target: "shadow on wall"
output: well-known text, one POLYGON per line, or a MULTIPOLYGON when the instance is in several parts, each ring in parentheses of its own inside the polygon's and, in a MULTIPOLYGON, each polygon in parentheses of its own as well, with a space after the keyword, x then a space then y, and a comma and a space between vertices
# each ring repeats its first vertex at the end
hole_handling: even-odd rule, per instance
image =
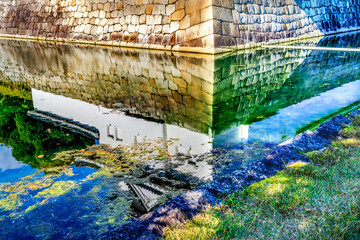
POLYGON ((281 0, 260 0, 255 2, 251 1, 232 1, 227 4, 222 4, 218 6, 214 6, 214 17, 216 23, 219 22, 216 26, 214 36, 216 48, 235 46, 239 48, 244 47, 252 47, 261 43, 272 41, 276 41, 305 36, 320 36, 341 31, 354 29, 360 26, 360 0, 335 0, 331 1, 313 0, 293 0, 289 1, 281 0))
POLYGON ((316 25, 319 30, 324 33, 334 32, 340 29, 356 27, 360 25, 360 0, 355 0, 350 1, 348 0, 340 0, 324 1, 318 0, 314 1, 306 0, 294 0, 299 6, 316 25))
POLYGON ((66 0, 57 0, 57 3, 51 8, 42 4, 37 2, 29 4, 17 4, 12 12, 8 10, 4 21, 11 22, 11 30, 8 30, 10 34, 15 34, 32 36, 65 38, 71 32, 71 27, 65 24, 56 24, 58 23, 66 21, 68 22, 71 19, 66 19, 64 14, 65 10, 63 6, 66 0), (40 11, 43 14, 39 14, 40 11))

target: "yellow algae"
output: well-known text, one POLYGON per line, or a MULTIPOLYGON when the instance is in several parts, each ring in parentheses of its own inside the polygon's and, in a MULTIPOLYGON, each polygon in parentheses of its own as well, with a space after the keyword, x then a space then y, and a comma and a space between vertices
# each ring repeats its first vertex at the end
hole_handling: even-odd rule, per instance
POLYGON ((38 204, 35 204, 31 206, 26 209, 25 212, 27 213, 32 211, 38 207, 38 204))
POLYGON ((35 197, 38 198, 51 198, 58 197, 65 194, 69 192, 73 189, 77 187, 77 184, 73 181, 60 181, 56 182, 50 187, 38 193, 35 197))
POLYGON ((287 168, 294 169, 301 168, 309 164, 309 163, 298 161, 299 162, 292 163, 286 166, 287 168))
POLYGON ((16 208, 21 206, 22 204, 19 194, 18 194, 14 193, 16 194, 11 194, 6 197, 7 198, 0 199, 0 208, 7 211, 11 211, 16 209, 16 208))

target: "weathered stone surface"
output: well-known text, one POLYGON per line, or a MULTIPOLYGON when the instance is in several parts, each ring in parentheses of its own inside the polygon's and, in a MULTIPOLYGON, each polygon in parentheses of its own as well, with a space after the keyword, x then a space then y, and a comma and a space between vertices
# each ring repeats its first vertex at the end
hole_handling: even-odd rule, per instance
POLYGON ((255 182, 260 181, 267 178, 275 175, 279 171, 285 168, 285 166, 292 163, 301 162, 309 163, 310 159, 288 148, 284 147, 279 147, 268 155, 264 160, 253 162, 246 166, 242 167, 238 170, 232 173, 225 176, 219 178, 205 185, 204 188, 208 189, 215 193, 218 196, 231 194, 243 189, 255 182))
POLYGON ((222 177, 221 177, 205 185, 204 188, 208 189, 215 193, 216 193, 217 196, 224 195, 228 195, 236 192, 242 189, 247 186, 248 186, 248 182, 246 176, 240 176, 237 178, 231 175, 227 175, 222 177))
POLYGON ((314 133, 310 131, 306 131, 305 133, 302 133, 291 139, 279 145, 281 146, 285 146, 290 149, 297 151, 304 152, 309 152, 326 148, 327 146, 331 144, 331 142, 314 133))
POLYGON ((328 140, 333 140, 338 136, 340 131, 344 125, 350 124, 350 120, 344 116, 342 115, 338 115, 326 122, 321 124, 314 132, 316 134, 328 140))
POLYGON ((263 163, 268 167, 266 168, 277 170, 281 170, 287 165, 298 162, 310 162, 310 159, 286 147, 279 147, 269 154, 263 161, 263 163))
POLYGON ((348 114, 348 118, 353 119, 357 116, 360 116, 360 109, 356 110, 355 110, 348 114))
POLYGON ((200 188, 188 192, 184 194, 174 198, 158 208, 135 221, 125 225, 118 229, 106 235, 101 239, 121 239, 125 240, 136 239, 158 239, 161 235, 163 229, 167 226, 175 226, 186 221, 186 220, 191 219, 196 214, 208 206, 214 206, 221 203, 208 189, 200 188))

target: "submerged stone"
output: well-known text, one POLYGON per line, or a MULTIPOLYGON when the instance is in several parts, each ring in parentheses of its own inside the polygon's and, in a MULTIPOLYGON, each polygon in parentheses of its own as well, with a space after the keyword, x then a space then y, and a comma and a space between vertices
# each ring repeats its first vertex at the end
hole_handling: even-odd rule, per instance
POLYGON ((254 162, 235 171, 225 176, 219 178, 205 185, 204 188, 208 189, 213 192, 218 196, 231 194, 243 189, 255 182, 257 182, 275 175, 279 171, 285 168, 285 166, 293 163, 302 162, 309 163, 310 159, 288 148, 284 147, 280 147, 273 151, 263 160, 254 162))
POLYGON ((254 162, 235 171, 227 175, 214 180, 203 187, 213 192, 218 196, 232 194, 245 188, 251 185, 252 183, 257 182, 272 176, 276 174, 277 171, 270 167, 270 168, 264 164, 264 160, 254 162))
POLYGON ((339 137, 339 133, 344 125, 350 124, 350 120, 344 116, 342 115, 337 115, 331 119, 321 124, 314 132, 316 134, 328 140, 334 140, 338 135, 339 137))
POLYGON ((287 141, 279 145, 280 146, 285 146, 290 149, 297 151, 305 152, 309 152, 326 148, 327 146, 331 144, 332 143, 328 140, 310 131, 306 131, 305 133, 302 133, 287 141))
POLYGON ((246 173, 242 176, 240 175, 236 177, 231 174, 221 177, 205 185, 204 188, 208 189, 215 193, 218 196, 225 194, 223 195, 228 195, 236 192, 242 189, 246 186, 248 185, 247 177, 246 173))
POLYGON ((360 109, 356 110, 355 110, 348 114, 348 118, 353 119, 357 116, 360 116, 360 109))
POLYGON ((121 227, 107 234, 101 239, 120 239, 124 240, 137 239, 159 239, 163 230, 166 226, 175 226, 186 221, 186 220, 191 219, 196 214, 200 212, 206 206, 214 206, 222 203, 210 191, 204 188, 199 188, 180 195, 172 199, 150 213, 144 215, 137 220, 121 227))

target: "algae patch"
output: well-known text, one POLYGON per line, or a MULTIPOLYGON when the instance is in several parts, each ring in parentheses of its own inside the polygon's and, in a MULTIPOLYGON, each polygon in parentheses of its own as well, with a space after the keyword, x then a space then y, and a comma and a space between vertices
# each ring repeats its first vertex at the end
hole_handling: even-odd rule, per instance
POLYGON ((44 169, 28 176, 22 178, 18 181, 13 183, 4 183, 0 184, 0 209, 7 211, 15 211, 20 207, 24 205, 25 206, 32 205, 26 208, 25 212, 29 212, 36 208, 38 203, 32 203, 35 201, 33 197, 39 198, 40 197, 46 200, 64 195, 72 189, 76 187, 75 182, 69 180, 67 181, 59 181, 60 178, 65 177, 65 178, 70 177, 74 175, 72 169, 67 167, 56 167, 58 168, 44 169), (50 171, 52 173, 44 176, 41 174, 46 171, 50 171))
POLYGON ((56 182, 50 187, 40 192, 34 197, 39 198, 41 198, 40 197, 48 199, 51 198, 58 197, 67 193, 76 187, 78 185, 73 181, 59 181, 57 182, 56 182))
POLYGON ((126 174, 133 170, 149 159, 162 160, 170 160, 174 155, 168 151, 168 146, 173 144, 178 139, 164 140, 160 138, 155 140, 146 140, 143 142, 130 145, 125 145, 112 148, 108 145, 96 145, 88 147, 86 149, 58 152, 53 160, 58 161, 59 160, 71 164, 85 165, 92 166, 96 168, 105 169, 113 173, 126 174))

